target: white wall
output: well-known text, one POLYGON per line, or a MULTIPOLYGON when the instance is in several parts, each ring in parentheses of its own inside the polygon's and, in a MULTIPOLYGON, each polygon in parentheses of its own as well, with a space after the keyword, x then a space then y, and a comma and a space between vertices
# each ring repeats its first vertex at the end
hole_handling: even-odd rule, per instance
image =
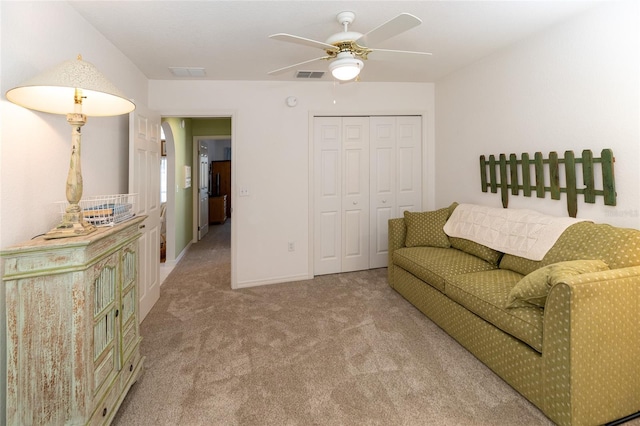
MULTIPOLYGON (((616 225, 640 228, 640 84, 639 2, 633 1, 603 5, 537 35, 436 82, 436 110, 437 206, 444 206, 453 201, 478 203, 500 207, 500 194, 482 193, 480 188, 479 155, 504 154, 542 151, 546 158, 549 151, 556 151, 562 156, 565 150, 573 149, 578 157, 584 149, 591 149, 598 158, 603 148, 611 148, 616 158, 615 171, 618 205, 614 207, 604 206, 602 197, 597 197, 596 204, 585 204, 579 194, 578 216, 616 225)), ((551 200, 548 192, 545 200, 525 196, 509 196, 509 207, 534 209, 548 214, 567 215, 565 194, 560 200, 551 200)))
MULTIPOLYGON (((433 116, 433 84, 384 84, 362 83, 341 85, 325 82, 275 82, 149 81, 149 106, 163 115, 200 116, 233 115, 233 145, 232 149, 234 205, 232 226, 236 237, 234 247, 234 266, 236 283, 239 287, 307 278, 311 269, 309 247, 310 241, 309 179, 310 115, 314 113, 346 115, 353 114, 383 114, 422 113, 431 121, 433 116), (299 104, 293 108, 286 106, 285 99, 289 96, 296 96, 299 104), (248 188, 250 196, 237 197, 240 188, 248 188), (288 241, 295 241, 296 252, 288 252, 288 241)), ((426 152, 432 151, 433 123, 429 120, 424 131, 427 142, 426 152)), ((433 204, 432 179, 425 178, 425 205, 433 204)))
MULTIPOLYGON (((80 53, 86 61, 92 63, 124 93, 139 103, 147 103, 147 81, 143 74, 118 50, 64 2, 2 2, 2 75, 0 104, 2 108, 1 158, 2 203, 0 214, 0 247, 6 247, 47 231, 56 225, 60 218, 59 208, 53 203, 66 200, 65 189, 71 149, 71 129, 64 116, 31 111, 10 103, 3 96, 7 90, 40 73, 66 60, 73 59, 80 53)), ((116 117, 89 117, 82 131, 82 167, 85 196, 128 192, 128 115, 116 117)))
MULTIPOLYGON (((9 103, 4 96, 5 92, 23 81, 81 53, 86 61, 91 62, 117 86, 137 103, 147 101, 147 80, 129 60, 82 18, 65 2, 0 2, 1 59, 0 64, 1 117, 0 150, 0 249, 49 231, 60 219, 55 201, 65 201, 65 183, 69 166, 71 146, 71 129, 64 116, 30 111, 9 103)), ((84 195, 98 195, 128 192, 128 116, 112 118, 89 118, 83 129, 82 162, 84 182, 84 195)), ((0 418, 5 419, 6 359, 5 301, 3 289, 0 296, 0 418)))

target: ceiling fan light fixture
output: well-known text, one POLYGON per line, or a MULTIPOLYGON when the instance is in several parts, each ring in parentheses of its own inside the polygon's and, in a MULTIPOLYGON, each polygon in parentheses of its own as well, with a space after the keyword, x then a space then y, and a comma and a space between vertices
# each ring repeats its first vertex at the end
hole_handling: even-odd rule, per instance
POLYGON ((347 81, 352 79, 358 76, 360 72, 364 65, 363 61, 359 59, 352 57, 349 53, 349 56, 341 58, 340 57, 329 64, 329 68, 334 78, 343 81, 347 81))

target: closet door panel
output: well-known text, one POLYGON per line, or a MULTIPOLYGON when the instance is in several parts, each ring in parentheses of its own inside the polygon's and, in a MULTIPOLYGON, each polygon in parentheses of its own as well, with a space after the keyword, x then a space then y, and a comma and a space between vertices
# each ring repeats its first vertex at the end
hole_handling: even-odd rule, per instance
POLYGON ((340 212, 323 212, 320 216, 320 229, 324 230, 320 237, 321 241, 319 257, 321 262, 326 262, 339 261, 339 253, 340 245, 336 243, 336 236, 340 230, 340 212))
POLYGON ((315 198, 314 231, 314 275, 320 275, 341 272, 342 245, 341 239, 342 225, 341 175, 342 171, 341 150, 341 119, 332 117, 321 117, 314 120, 314 158, 315 182, 314 186, 315 198))
POLYGON ((388 247, 388 220, 395 215, 396 160, 396 117, 388 117, 371 117, 371 148, 371 214, 372 218, 370 226, 370 268, 383 267, 387 265, 388 247))
POLYGON ((388 221, 395 213, 394 205, 395 201, 394 187, 396 178, 395 175, 395 150, 391 147, 383 146, 383 147, 372 145, 371 200, 371 218, 370 233, 371 237, 370 246, 370 267, 373 268, 386 266, 388 246, 387 235, 388 221))
MULTIPOLYGON (((388 223, 389 219, 393 218, 393 210, 391 206, 386 208, 378 208, 376 212, 375 224, 377 232, 371 234, 373 243, 372 248, 371 257, 375 256, 379 258, 381 256, 385 258, 388 256, 388 223)), ((386 266, 386 262, 380 262, 378 263, 372 263, 371 268, 386 266)))
POLYGON ((343 159, 344 165, 342 177, 343 185, 342 210, 343 214, 342 231, 343 256, 341 272, 369 269, 369 201, 370 197, 369 166, 369 117, 344 117, 343 122, 343 159))
POLYGON ((416 166, 414 157, 419 154, 415 147, 399 148, 397 154, 397 192, 397 201, 395 217, 402 217, 405 211, 418 211, 420 202, 420 183, 419 178, 421 174, 419 170, 415 170, 416 166))
POLYGON ((357 210, 347 210, 345 213, 345 233, 344 237, 345 245, 345 249, 344 254, 345 258, 352 258, 362 256, 364 251, 362 246, 361 239, 362 229, 361 231, 362 215, 361 209, 357 210))
POLYGON ((344 156, 345 160, 345 171, 344 175, 345 187, 345 197, 361 197, 364 193, 363 188, 368 188, 368 176, 364 180, 361 171, 362 167, 366 167, 365 160, 363 157, 363 149, 347 149, 344 156))
POLYGON ((422 140, 421 117, 413 116, 396 117, 397 122, 396 167, 397 185, 395 189, 396 195, 396 210, 395 217, 402 217, 405 211, 420 211, 422 208, 422 164, 421 160, 422 156, 422 140))
POLYGON ((402 217, 405 211, 421 211, 422 188, 421 179, 421 145, 422 141, 421 122, 421 117, 398 117, 386 116, 384 117, 371 117, 371 180, 372 184, 371 193, 371 214, 373 218, 371 222, 370 233, 371 237, 370 250, 370 268, 386 267, 388 262, 388 220, 393 218, 402 217))

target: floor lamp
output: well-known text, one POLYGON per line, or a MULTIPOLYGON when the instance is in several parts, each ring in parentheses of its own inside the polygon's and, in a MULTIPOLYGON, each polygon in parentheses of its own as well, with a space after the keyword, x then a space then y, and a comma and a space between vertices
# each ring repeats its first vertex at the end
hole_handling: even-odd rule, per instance
POLYGON ((81 129, 87 120, 87 116, 111 116, 129 113, 135 109, 135 104, 128 99, 91 64, 82 60, 81 55, 75 60, 66 61, 54 68, 25 82, 21 85, 9 90, 6 94, 7 99, 13 103, 29 109, 50 113, 66 115, 67 121, 72 126, 72 145, 70 166, 66 184, 66 196, 69 204, 60 224, 44 235, 46 239, 62 238, 86 235, 96 230, 95 226, 86 222, 79 204, 82 197, 83 187, 81 168, 81 129))

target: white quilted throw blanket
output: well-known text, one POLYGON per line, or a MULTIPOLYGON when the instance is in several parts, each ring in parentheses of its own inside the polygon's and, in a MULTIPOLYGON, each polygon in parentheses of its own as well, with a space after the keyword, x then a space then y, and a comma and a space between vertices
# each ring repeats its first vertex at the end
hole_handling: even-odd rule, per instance
POLYGON ((538 261, 543 258, 567 227, 571 225, 585 220, 567 217, 557 217, 542 214, 532 210, 495 208, 470 204, 460 204, 455 209, 443 228, 445 233, 450 236, 468 239, 498 251, 538 261))

